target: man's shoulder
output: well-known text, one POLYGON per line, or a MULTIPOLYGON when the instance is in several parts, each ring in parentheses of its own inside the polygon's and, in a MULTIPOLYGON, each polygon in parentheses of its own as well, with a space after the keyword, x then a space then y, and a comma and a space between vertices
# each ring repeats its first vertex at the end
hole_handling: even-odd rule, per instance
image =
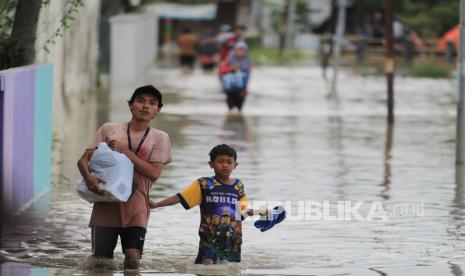
POLYGON ((157 137, 169 137, 169 135, 165 132, 161 130, 151 127, 151 131, 152 135, 156 136, 157 137))
POLYGON ((104 122, 106 123, 102 124, 101 128, 110 129, 112 129, 123 126, 126 123, 122 122, 104 122))

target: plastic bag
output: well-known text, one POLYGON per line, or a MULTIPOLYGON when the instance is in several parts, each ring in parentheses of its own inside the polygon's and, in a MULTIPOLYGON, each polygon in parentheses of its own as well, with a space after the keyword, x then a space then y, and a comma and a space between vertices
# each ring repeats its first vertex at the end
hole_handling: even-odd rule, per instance
POLYGON ((132 192, 133 178, 133 173, 134 167, 132 162, 124 154, 111 150, 105 142, 103 142, 98 145, 98 149, 93 154, 89 163, 89 168, 92 174, 106 181, 106 183, 100 183, 99 188, 103 191, 103 195, 100 195, 88 190, 87 186, 84 180, 81 181, 77 187, 76 191, 82 198, 91 203, 98 202, 126 202, 129 198, 132 192))
POLYGON ((245 88, 247 81, 247 74, 241 71, 237 71, 233 72, 227 73, 221 76, 221 82, 224 89, 227 93, 235 93, 239 92, 243 89, 245 88))

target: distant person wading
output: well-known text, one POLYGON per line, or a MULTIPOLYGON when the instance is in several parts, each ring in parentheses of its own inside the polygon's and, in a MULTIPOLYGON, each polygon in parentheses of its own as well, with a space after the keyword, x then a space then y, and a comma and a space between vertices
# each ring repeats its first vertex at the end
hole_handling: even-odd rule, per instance
POLYGON ((179 50, 179 61, 184 73, 191 73, 194 68, 197 52, 198 43, 199 41, 198 36, 192 33, 190 28, 184 28, 181 35, 179 35, 177 39, 177 43, 179 50))

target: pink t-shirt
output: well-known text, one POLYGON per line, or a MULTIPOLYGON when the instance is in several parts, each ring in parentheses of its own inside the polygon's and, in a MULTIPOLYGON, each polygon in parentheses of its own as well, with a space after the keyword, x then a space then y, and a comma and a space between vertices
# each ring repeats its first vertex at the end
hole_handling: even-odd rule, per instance
MULTIPOLYGON (((138 186, 127 202, 122 203, 104 202, 98 202, 94 204, 89 226, 120 227, 130 227, 135 226, 147 228, 148 220, 150 214, 149 201, 148 197, 152 182, 146 177, 134 170, 134 184, 138 186)), ((172 161, 171 152, 171 146, 169 137, 166 132, 151 128, 138 153, 139 157, 151 163, 160 163, 167 164, 172 161)), ((127 130, 127 122, 121 123, 106 123, 99 128, 92 143, 89 145, 88 149, 96 149, 99 143, 114 139, 128 147, 127 130)), ((135 151, 145 133, 145 130, 138 132, 131 132, 131 140, 132 150, 135 151)))

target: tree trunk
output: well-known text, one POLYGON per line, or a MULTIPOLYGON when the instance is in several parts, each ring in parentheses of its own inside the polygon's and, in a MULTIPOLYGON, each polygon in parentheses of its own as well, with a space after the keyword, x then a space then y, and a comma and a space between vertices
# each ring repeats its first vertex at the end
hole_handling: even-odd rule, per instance
POLYGON ((14 20, 12 31, 9 43, 12 51, 11 62, 11 67, 21 66, 33 63, 35 58, 35 43, 37 32, 37 26, 42 0, 18 0, 14 20))
POLYGON ((282 57, 283 56, 285 51, 288 28, 287 23, 288 25, 288 18, 290 6, 290 0, 286 0, 283 12, 282 14, 283 22, 281 26, 279 41, 279 53, 282 57))

